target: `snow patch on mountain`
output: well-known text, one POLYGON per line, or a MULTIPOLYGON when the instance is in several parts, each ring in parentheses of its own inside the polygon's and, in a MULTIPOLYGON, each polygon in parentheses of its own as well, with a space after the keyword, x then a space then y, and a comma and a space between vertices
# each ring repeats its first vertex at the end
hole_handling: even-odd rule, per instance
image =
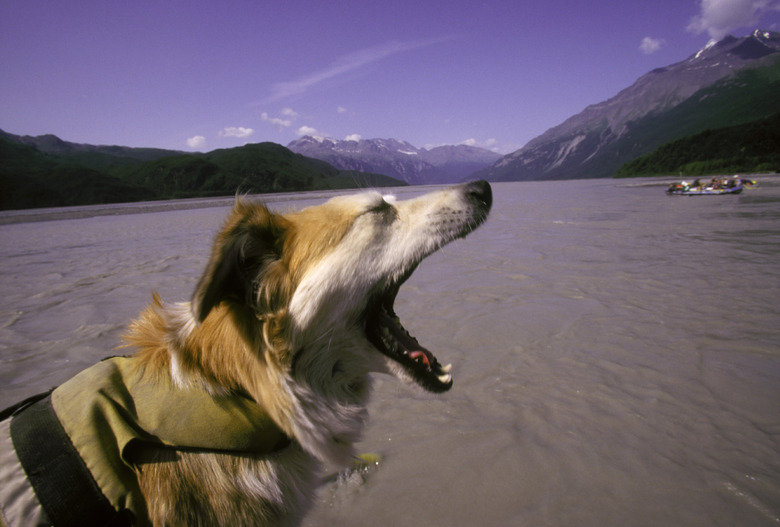
POLYGON ((352 170, 382 174, 399 179, 411 184, 430 184, 458 182, 467 179, 469 175, 488 166, 500 158, 500 154, 487 150, 467 145, 447 145, 435 147, 430 149, 418 148, 405 141, 382 138, 348 141, 329 139, 319 142, 305 136, 289 144, 288 148, 294 152, 325 161, 342 170, 352 170))

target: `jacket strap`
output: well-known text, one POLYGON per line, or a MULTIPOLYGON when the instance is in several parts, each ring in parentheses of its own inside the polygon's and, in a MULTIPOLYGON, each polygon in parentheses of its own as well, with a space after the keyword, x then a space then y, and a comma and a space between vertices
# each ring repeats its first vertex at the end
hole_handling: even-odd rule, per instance
POLYGON ((3 421, 22 411, 27 407, 40 400, 50 395, 53 390, 49 390, 49 391, 37 394, 27 398, 15 404, 0 411, 0 421, 3 421))
POLYGON ((130 510, 116 511, 100 489, 60 423, 53 409, 50 395, 14 414, 10 426, 11 437, 18 457, 42 507, 56 527, 127 527, 133 525, 134 517, 130 510))

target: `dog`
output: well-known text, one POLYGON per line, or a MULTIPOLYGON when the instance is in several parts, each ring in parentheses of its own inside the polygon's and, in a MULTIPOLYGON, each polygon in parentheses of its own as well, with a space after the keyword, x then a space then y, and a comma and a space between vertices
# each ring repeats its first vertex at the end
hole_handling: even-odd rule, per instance
POLYGON ((493 203, 490 184, 479 180, 401 201, 374 191, 335 197, 324 203, 285 215, 271 212, 263 205, 240 196, 216 237, 209 261, 189 303, 165 303, 155 294, 152 302, 130 325, 124 339, 134 353, 104 360, 57 388, 12 409, 3 429, 12 444, 17 468, 4 469, 3 477, 23 487, 34 506, 18 503, 24 493, 0 492, 4 522, 64 525, 298 525, 312 502, 322 464, 344 466, 354 459, 353 445, 359 438, 366 419, 372 372, 386 373, 438 394, 453 386, 451 365, 444 365, 404 329, 393 308, 399 289, 423 259, 449 242, 467 235, 485 221, 493 203), (47 459, 48 453, 57 453, 57 462, 47 459))

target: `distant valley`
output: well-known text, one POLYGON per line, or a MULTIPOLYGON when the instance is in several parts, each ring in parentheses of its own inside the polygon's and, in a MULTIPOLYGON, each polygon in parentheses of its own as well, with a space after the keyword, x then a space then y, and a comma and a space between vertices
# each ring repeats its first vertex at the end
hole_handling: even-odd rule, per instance
POLYGON ((189 153, 160 149, 89 145, 67 142, 53 135, 22 136, 0 131, 0 210, 210 196, 229 196, 239 192, 253 193, 447 183, 479 178, 497 181, 555 180, 688 173, 704 174, 713 171, 779 171, 780 167, 780 33, 758 30, 743 38, 728 37, 697 52, 685 60, 648 73, 610 99, 594 104, 530 141, 520 149, 505 156, 466 145, 448 145, 425 150, 398 139, 339 140, 304 136, 285 147, 274 143, 260 143, 202 153, 189 153))

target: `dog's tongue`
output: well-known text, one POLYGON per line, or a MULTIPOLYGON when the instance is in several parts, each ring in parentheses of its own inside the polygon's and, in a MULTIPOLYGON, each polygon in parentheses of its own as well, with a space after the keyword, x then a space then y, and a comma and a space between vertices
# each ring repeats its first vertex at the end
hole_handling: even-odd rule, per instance
POLYGON ((414 351, 410 353, 409 352, 410 359, 411 358, 416 361, 421 360, 430 370, 431 366, 430 361, 425 353, 421 351, 414 351))

